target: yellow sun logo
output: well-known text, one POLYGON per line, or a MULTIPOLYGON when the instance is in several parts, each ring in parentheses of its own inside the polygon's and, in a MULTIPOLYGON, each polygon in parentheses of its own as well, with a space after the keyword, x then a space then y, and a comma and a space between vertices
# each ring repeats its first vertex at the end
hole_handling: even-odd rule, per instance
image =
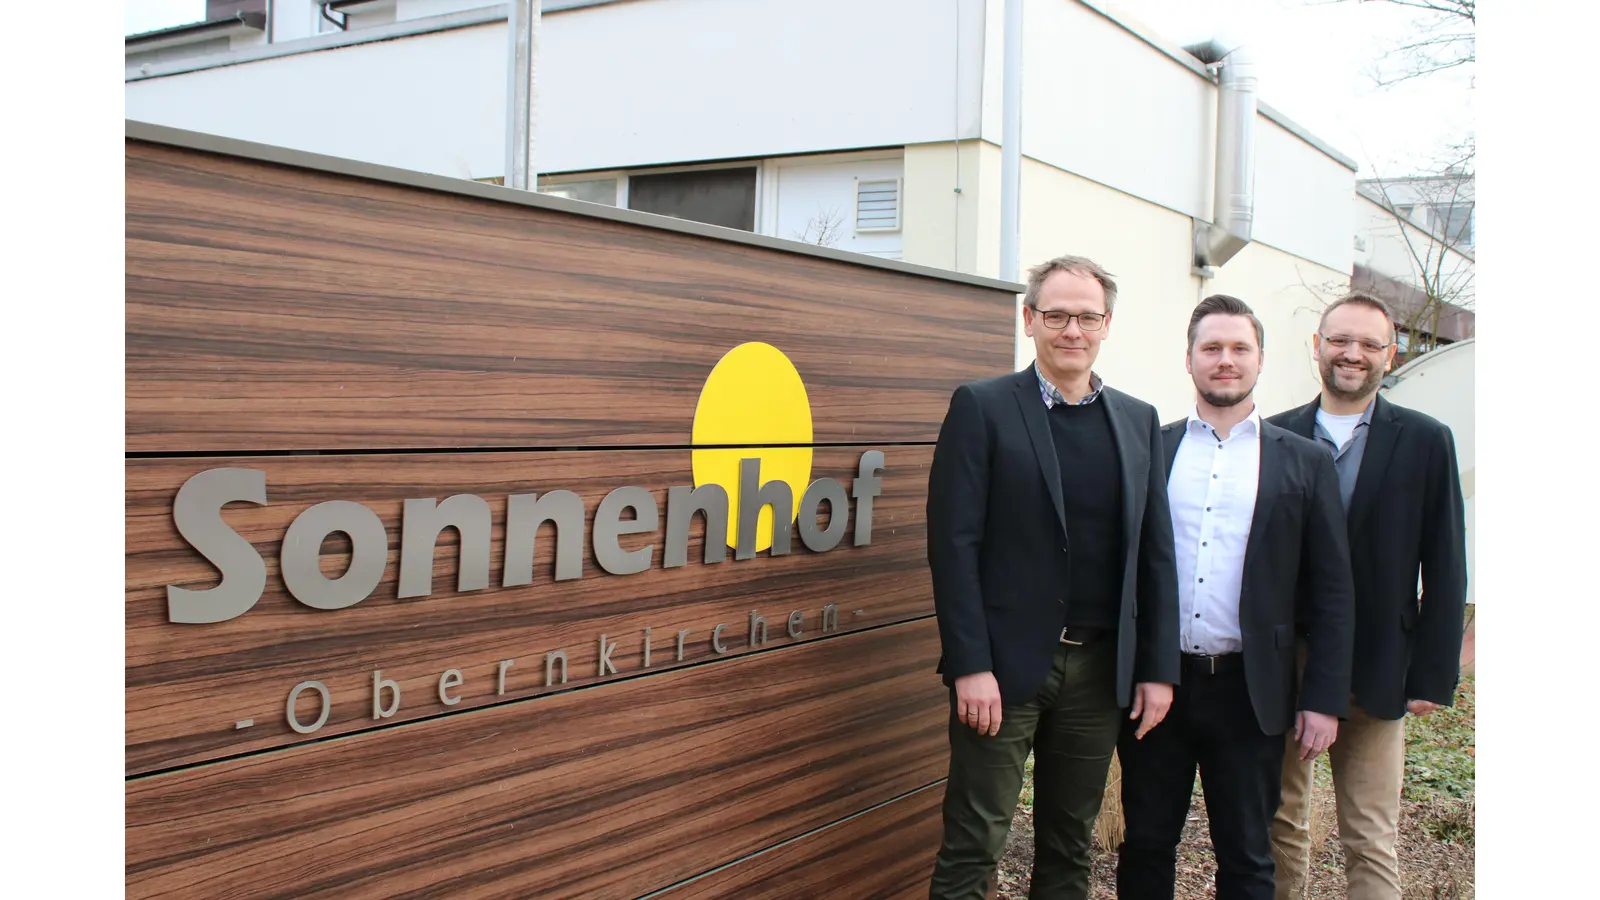
MULTIPOLYGON (((807 392, 798 370, 780 350, 766 343, 748 342, 733 348, 720 359, 707 378, 697 403, 692 432, 692 470, 696 488, 715 483, 727 491, 729 502, 727 545, 737 546, 739 515, 739 467, 741 459, 760 459, 760 482, 784 481, 797 500, 806 490, 811 474, 813 425, 807 392)), ((760 510, 756 535, 756 551, 768 550, 772 543, 772 508, 764 505, 760 510)))

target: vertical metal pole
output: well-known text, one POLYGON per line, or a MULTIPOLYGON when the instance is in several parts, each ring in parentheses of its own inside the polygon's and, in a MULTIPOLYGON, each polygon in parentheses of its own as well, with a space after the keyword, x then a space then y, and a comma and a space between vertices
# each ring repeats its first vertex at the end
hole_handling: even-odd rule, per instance
POLYGON ((1021 148, 1021 112, 1023 30, 1023 0, 1006 0, 1004 15, 1002 171, 1001 176, 1001 224, 1000 279, 1014 281, 1018 280, 1020 251, 1019 238, 1019 219, 1021 148))
POLYGON ((506 151, 506 186, 522 190, 536 190, 537 176, 534 161, 535 126, 535 59, 538 47, 538 35, 542 9, 541 0, 512 0, 509 4, 508 29, 506 151))

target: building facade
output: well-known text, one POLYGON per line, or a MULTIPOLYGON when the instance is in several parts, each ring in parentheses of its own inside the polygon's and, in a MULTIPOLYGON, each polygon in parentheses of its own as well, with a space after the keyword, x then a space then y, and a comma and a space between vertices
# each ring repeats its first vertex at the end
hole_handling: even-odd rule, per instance
MULTIPOLYGON (((1003 0, 812 0, 544 0, 538 53, 535 163, 541 191, 973 274, 1000 275, 1003 0)), ((1091 256, 1117 276, 1122 291, 1099 370, 1113 384, 1152 401, 1169 420, 1187 413, 1193 395, 1183 363, 1185 325, 1192 306, 1210 292, 1235 294, 1255 306, 1267 329, 1267 363, 1257 398, 1267 414, 1306 401, 1318 387, 1309 341, 1327 294, 1348 287, 1356 262, 1355 163, 1263 102, 1253 118, 1251 234, 1242 250, 1214 269, 1196 267, 1196 225, 1212 221, 1219 84, 1214 68, 1100 1, 1026 0, 1022 60, 1020 266, 1065 253, 1091 256)), ((128 39, 127 116, 131 119, 460 178, 494 182, 505 175, 506 6, 465 0, 364 0, 360 2, 260 1, 212 6, 245 8, 262 26, 221 46, 159 32, 128 39)), ((938 311, 884 309, 904 319, 908 338, 939 323, 938 311)), ((1032 357, 1018 327, 1017 364, 1032 357)))

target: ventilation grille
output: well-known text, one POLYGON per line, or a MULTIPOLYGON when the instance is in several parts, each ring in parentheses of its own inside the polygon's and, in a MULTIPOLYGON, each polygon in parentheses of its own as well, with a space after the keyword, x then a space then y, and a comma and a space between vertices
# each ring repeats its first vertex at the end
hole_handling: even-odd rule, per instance
POLYGON ((900 230, 900 200, 901 182, 898 178, 877 180, 862 180, 857 182, 855 220, 855 232, 890 232, 900 230))

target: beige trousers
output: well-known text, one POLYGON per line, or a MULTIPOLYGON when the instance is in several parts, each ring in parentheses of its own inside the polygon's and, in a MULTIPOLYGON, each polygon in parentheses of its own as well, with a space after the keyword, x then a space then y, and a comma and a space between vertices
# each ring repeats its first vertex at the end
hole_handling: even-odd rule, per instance
MULTIPOLYGON (((1401 891, 1396 846, 1405 755, 1404 721, 1372 718, 1352 700, 1348 719, 1340 723, 1335 743, 1328 750, 1333 775, 1339 833, 1343 851, 1350 900, 1401 900, 1401 891)), ((1312 763, 1300 762, 1292 728, 1286 740, 1281 804, 1271 828, 1276 872, 1276 900, 1305 900, 1310 860, 1309 816, 1312 782, 1312 763)))

